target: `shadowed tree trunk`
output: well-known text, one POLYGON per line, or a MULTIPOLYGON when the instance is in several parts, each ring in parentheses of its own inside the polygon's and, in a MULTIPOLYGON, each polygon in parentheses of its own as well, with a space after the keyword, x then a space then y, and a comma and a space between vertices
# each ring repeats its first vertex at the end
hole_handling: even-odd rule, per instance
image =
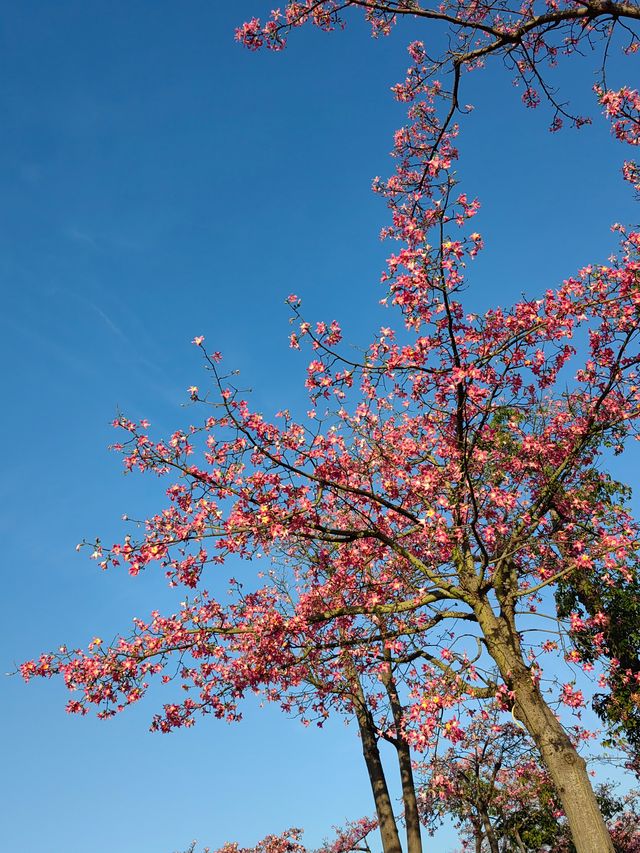
POLYGON ((491 853, 500 853, 499 848, 498 841, 490 821, 488 813, 483 809, 481 813, 482 822, 484 826, 485 834, 490 847, 491 853))
POLYGON ((387 651, 388 670, 383 678, 383 682, 388 696, 395 726, 395 736, 392 741, 397 753, 401 780, 408 853, 422 853, 422 844, 419 814, 412 765, 410 748, 402 732, 403 712, 391 666, 390 656, 387 651))
POLYGON ((346 658, 345 667, 352 696, 354 710, 359 729, 363 754, 375 803, 384 853, 403 853, 395 817, 378 746, 378 738, 377 731, 358 676, 351 661, 346 658))
POLYGON ((527 853, 526 849, 522 841, 519 831, 516 828, 514 831, 514 837, 519 853, 527 853))

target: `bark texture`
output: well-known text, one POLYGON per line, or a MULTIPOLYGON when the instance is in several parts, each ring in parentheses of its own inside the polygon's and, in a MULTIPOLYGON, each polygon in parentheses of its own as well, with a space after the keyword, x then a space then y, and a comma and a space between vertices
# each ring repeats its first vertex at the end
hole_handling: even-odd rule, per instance
POLYGON ((482 820, 486 836, 491 852, 492 853, 500 853, 498 842, 487 812, 483 810, 482 815, 482 820))
POLYGON ((355 714, 359 729, 363 754, 374 799, 383 849, 383 853, 403 853, 393 808, 379 751, 377 731, 362 688, 360 680, 351 660, 345 654, 344 663, 355 714))
POLYGON ((356 702, 356 716, 359 728, 363 753, 374 798, 384 853, 402 853, 402 848, 382 763, 380 756, 377 737, 368 710, 356 702))
POLYGON ((497 616, 487 598, 478 600, 474 609, 485 638, 488 650, 495 661, 502 677, 515 694, 514 717, 522 723, 532 737, 551 776, 566 816, 577 853, 614 853, 613 845, 590 782, 585 762, 574 747, 563 727, 545 701, 522 657, 519 638, 508 608, 497 616))
POLYGON ((389 700, 395 726, 395 737, 393 742, 397 753, 401 780, 407 844, 408 853, 422 853, 422 844, 419 814, 412 765, 410 748, 402 733, 403 717, 403 711, 390 663, 389 669, 383 680, 389 700))

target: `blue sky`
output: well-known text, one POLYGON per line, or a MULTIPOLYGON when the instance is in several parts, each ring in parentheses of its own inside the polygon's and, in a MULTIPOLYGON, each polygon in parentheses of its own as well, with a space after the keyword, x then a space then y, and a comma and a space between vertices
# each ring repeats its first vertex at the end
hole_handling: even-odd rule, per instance
MULTIPOLYGON (((388 91, 407 66, 404 43, 427 33, 404 26, 389 40, 372 41, 363 25, 330 36, 300 30, 282 55, 248 53, 233 42, 234 26, 269 6, 263 2, 28 2, 3 5, 0 29, 0 270, 4 416, 0 525, 3 544, 5 609, 2 622, 2 671, 57 644, 84 645, 96 634, 109 639, 155 607, 171 610, 177 602, 159 575, 104 573, 73 548, 84 536, 114 541, 123 536, 122 513, 138 517, 159 507, 162 483, 122 475, 119 459, 105 449, 114 438, 109 424, 118 409, 134 418, 146 416, 161 435, 188 420, 186 387, 205 383, 193 337, 200 333, 240 371, 258 406, 268 410, 300 403, 305 360, 288 349, 287 293, 301 294, 308 318, 341 319, 348 338, 362 344, 387 316, 378 305, 380 272, 389 249, 377 240, 387 212, 370 190, 371 178, 390 173, 391 134, 404 115, 388 91)), ((193 837, 213 846, 234 839, 246 844, 292 825, 305 826, 307 843, 318 844, 333 824, 373 812, 354 730, 335 720, 324 732, 309 731, 272 710, 248 705, 245 722, 234 727, 204 719, 194 730, 159 737, 146 731, 161 691, 110 723, 66 716, 61 684, 2 679, 3 817, 0 846, 15 853, 167 853, 185 848, 193 837)), ((463 188, 484 203, 477 225, 488 245, 475 267, 468 299, 474 310, 550 287, 588 261, 605 259, 615 244, 608 225, 631 219, 631 196, 618 176, 624 152, 601 119, 581 131, 549 135, 547 115, 523 110, 508 75, 499 65, 470 80, 464 99, 477 104, 460 140, 463 188)), ((589 61, 560 72, 578 107, 594 112, 589 61)))

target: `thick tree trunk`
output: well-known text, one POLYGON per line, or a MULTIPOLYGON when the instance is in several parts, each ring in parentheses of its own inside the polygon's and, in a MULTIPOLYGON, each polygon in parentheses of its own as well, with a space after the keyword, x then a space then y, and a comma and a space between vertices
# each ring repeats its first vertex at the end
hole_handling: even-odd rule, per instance
POLYGON ((478 602, 475 611, 483 631, 489 652, 495 661, 503 678, 515 694, 514 716, 521 721, 535 742, 555 786, 570 828, 572 839, 578 853, 614 853, 613 846, 589 779, 585 763, 572 744, 565 730, 545 701, 522 658, 518 636, 504 616, 496 616, 487 599, 478 602))
POLYGON ((569 824, 574 844, 578 853, 613 853, 613 846, 589 779, 585 762, 575 749, 564 729, 544 700, 537 686, 532 683, 530 674, 527 670, 524 675, 517 676, 512 685, 516 695, 515 716, 522 721, 533 738, 553 781, 569 824))

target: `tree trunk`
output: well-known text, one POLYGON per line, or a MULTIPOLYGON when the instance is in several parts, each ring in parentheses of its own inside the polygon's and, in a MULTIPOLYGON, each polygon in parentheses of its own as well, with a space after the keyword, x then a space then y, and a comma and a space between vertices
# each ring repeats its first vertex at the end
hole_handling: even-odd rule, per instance
POLYGON ((397 825, 378 747, 378 739, 373 719, 369 710, 359 677, 350 658, 345 657, 345 669, 351 691, 354 709, 360 733, 363 753, 374 799, 383 849, 383 853, 402 853, 397 825))
POLYGON ((399 761, 403 798, 408 853, 422 853, 422 844, 419 815, 409 746, 404 739, 400 738, 396 747, 399 761))
POLYGON ((537 686, 533 684, 530 674, 527 670, 525 675, 516 676, 518 683, 514 685, 516 700, 514 715, 522 721, 534 739, 553 781, 567 819, 577 853, 613 853, 613 846, 589 779, 584 759, 579 755, 562 726, 544 700, 537 686))
POLYGON ((584 761, 572 744, 565 730, 545 701, 521 655, 519 638, 504 616, 496 616, 489 602, 485 599, 476 603, 475 612, 483 631, 489 652, 495 661, 505 682, 515 693, 514 717, 521 721, 535 742, 555 786, 570 828, 572 839, 578 853, 614 853, 613 845, 590 782, 584 761))
POLYGON ((490 847, 491 853, 500 853, 497 839, 488 815, 484 809, 481 813, 482 820, 486 836, 490 847))
POLYGON ((374 798, 383 848, 384 853, 403 853, 391 801, 379 752, 377 739, 368 710, 356 706, 356 715, 361 737, 362 749, 374 798))
POLYGON ((484 837, 482 830, 479 826, 474 826, 475 853, 482 853, 482 848, 484 837))
POLYGON ((384 683, 389 699, 395 726, 395 735, 394 744, 398 758, 401 780, 408 853, 422 853, 422 844, 419 814, 414 781, 410 748, 402 734, 403 712, 391 666, 389 661, 389 669, 383 678, 384 683))
POLYGON ((520 835, 518 829, 514 829, 514 837, 519 853, 527 853, 526 849, 523 843, 520 835))

